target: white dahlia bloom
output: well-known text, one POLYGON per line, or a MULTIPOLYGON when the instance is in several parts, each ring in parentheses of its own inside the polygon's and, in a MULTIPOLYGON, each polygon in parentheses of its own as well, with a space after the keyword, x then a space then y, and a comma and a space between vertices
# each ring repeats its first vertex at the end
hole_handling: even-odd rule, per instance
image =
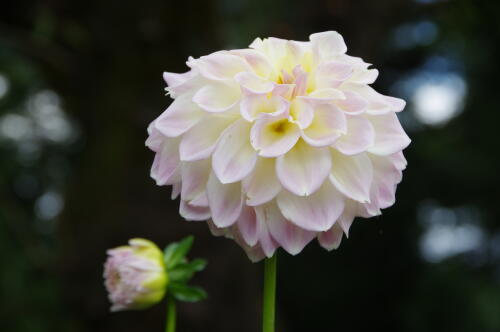
POLYGON ((182 74, 164 73, 168 94, 175 100, 148 128, 149 136, 146 145, 156 153, 151 173, 158 185, 173 185, 172 199, 180 195, 180 213, 186 220, 207 220, 214 234, 234 238, 254 261, 271 256, 280 245, 291 254, 298 254, 314 237, 327 250, 336 249, 355 218, 375 216, 395 202, 395 191, 407 163, 401 151, 411 143, 394 113, 403 110, 405 101, 380 94, 369 86, 378 77, 378 71, 359 58, 346 55, 347 48, 341 35, 330 31, 311 35, 308 43, 274 38, 256 39, 248 49, 221 51, 186 61, 190 71, 182 74))

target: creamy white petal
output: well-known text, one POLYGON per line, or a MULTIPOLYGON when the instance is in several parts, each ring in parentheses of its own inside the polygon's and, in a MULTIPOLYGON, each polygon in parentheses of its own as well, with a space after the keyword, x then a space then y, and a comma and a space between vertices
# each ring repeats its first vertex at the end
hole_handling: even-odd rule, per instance
POLYGON ((241 214, 238 219, 237 222, 238 229, 243 239, 248 246, 252 247, 256 245, 258 241, 261 230, 260 223, 258 222, 254 208, 244 205, 242 209, 241 214))
POLYGON ((196 161, 183 163, 181 168, 182 184, 181 195, 183 200, 190 201, 196 198, 201 194, 204 193, 207 184, 210 171, 210 160, 208 159, 196 161))
POLYGON ((236 74, 243 71, 247 71, 251 70, 250 65, 241 57, 224 51, 220 51, 191 61, 190 65, 199 70, 200 74, 208 79, 213 80, 220 81, 233 79, 236 74))
POLYGON ((243 196, 240 183, 222 184, 217 178, 214 173, 211 173, 207 186, 207 195, 213 222, 218 227, 228 227, 235 223, 239 216, 240 216, 243 204, 243 196))
POLYGON ((188 95, 182 95, 175 99, 165 112, 163 113, 155 120, 154 125, 159 132, 168 137, 176 137, 183 134, 203 119, 205 113, 194 103, 193 103, 188 95))
POLYGON ((263 204, 273 199, 282 189, 282 187, 276 175, 274 158, 259 158, 259 159, 252 173, 247 176, 242 182, 243 190, 246 194, 247 199, 246 204, 251 206, 255 206, 263 204))
POLYGON ((208 112, 224 112, 229 110, 239 102, 241 94, 240 89, 236 85, 223 83, 213 83, 203 87, 194 95, 192 101, 202 109, 208 112))
POLYGON ((326 179, 331 169, 331 156, 328 148, 316 148, 308 146, 305 142, 299 141, 288 153, 277 158, 276 167, 276 171, 278 178, 283 186, 285 188, 296 195, 303 196, 310 195, 316 191, 326 179))
POLYGON ((344 207, 344 197, 334 187, 328 180, 316 193, 306 197, 301 197, 286 191, 282 191, 277 197, 277 203, 284 217, 303 229, 311 231, 326 231, 334 224, 343 211, 344 207))
POLYGON ((284 217, 275 203, 272 203, 263 205, 256 208, 257 214, 262 216, 261 218, 265 220, 269 230, 272 236, 286 251, 292 255, 295 255, 301 252, 304 247, 315 237, 316 233, 302 229, 284 218, 284 217))
POLYGON ((387 155, 395 153, 404 149, 409 145, 411 141, 402 127, 395 113, 391 113, 368 117, 375 130, 374 144, 367 150, 370 152, 379 155, 387 155))
POLYGON ((178 150, 179 143, 179 139, 175 138, 170 138, 163 141, 161 145, 160 150, 156 153, 151 170, 150 176, 155 180, 158 185, 174 184, 180 181, 180 170, 179 166, 180 162, 178 150))
POLYGON ((184 135, 183 136, 179 147, 180 159, 184 161, 194 161, 208 158, 215 149, 217 141, 222 133, 234 120, 234 118, 226 117, 220 117, 212 116, 195 126, 184 135))
POLYGON ((339 191, 351 199, 364 203, 369 202, 370 198, 370 190, 373 179, 373 168, 370 159, 365 152, 357 155, 349 156, 344 155, 336 150, 332 149, 332 167, 330 175, 330 179, 339 191))
POLYGON ((296 143, 300 137, 301 133, 300 129, 297 124, 289 121, 287 114, 280 116, 262 116, 258 119, 255 122, 251 129, 250 138, 251 143, 255 150, 257 150, 260 156, 267 157, 274 157, 282 155, 288 152, 296 143))
POLYGON ((208 207, 204 207, 194 206, 192 205, 188 202, 184 200, 181 200, 180 204, 179 213, 183 218, 189 221, 201 221, 206 220, 210 218, 210 210, 208 207))
POLYGON ((347 47, 342 36, 338 32, 332 31, 311 34, 309 38, 310 39, 315 57, 319 59, 325 59, 333 56, 342 54, 347 51, 347 47))
POLYGON ((336 249, 339 247, 342 240, 343 235, 343 231, 341 227, 339 225, 335 224, 332 228, 324 232, 318 234, 318 240, 320 244, 323 248, 324 248, 329 251, 336 249))
POLYGON ((365 151, 374 144, 375 136, 375 131, 370 121, 363 116, 354 116, 346 115, 347 123, 347 133, 339 138, 335 143, 335 148, 346 155, 354 155, 365 151))
POLYGON ((230 183, 239 181, 249 174, 253 169, 257 160, 257 153, 251 145, 248 138, 250 133, 250 124, 242 118, 228 127, 221 136, 212 157, 212 167, 219 180, 223 183, 230 183))
POLYGON ((311 124, 302 132, 302 137, 310 146, 321 147, 328 146, 334 143, 341 135, 347 131, 346 118, 342 111, 330 104, 323 104, 316 107, 314 111, 314 118, 311 124))

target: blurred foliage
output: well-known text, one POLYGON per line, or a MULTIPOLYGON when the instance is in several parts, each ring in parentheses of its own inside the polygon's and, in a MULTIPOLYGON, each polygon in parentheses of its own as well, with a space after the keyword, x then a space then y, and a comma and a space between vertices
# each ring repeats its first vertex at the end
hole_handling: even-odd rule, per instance
POLYGON ((160 244, 171 242, 193 232, 198 240, 193 255, 209 259, 210 267, 194 280, 211 294, 207 301, 179 306, 180 331, 258 331, 260 324, 261 264, 251 264, 233 242, 211 237, 205 225, 183 222, 177 213, 178 203, 169 201, 169 189, 156 187, 148 176, 152 155, 144 146, 147 124, 169 104, 162 87, 161 71, 185 71, 186 56, 200 56, 219 49, 244 47, 259 35, 304 40, 310 33, 332 29, 343 33, 351 53, 375 64, 381 73, 375 87, 382 92, 402 96, 410 102, 400 118, 414 141, 406 153, 409 163, 394 207, 387 209, 380 218, 356 221, 349 237, 336 252, 327 253, 313 243, 295 258, 282 253, 279 260, 278 323, 281 331, 350 330, 491 332, 500 331, 500 189, 498 142, 497 82, 500 45, 499 1, 484 0, 386 0, 252 1, 248 0, 174 1, 149 0, 144 2, 44 0, 3 2, 0 14, 0 269, 0 331, 161 331, 164 311, 160 305, 147 312, 110 314, 102 279, 102 266, 106 250, 137 236, 149 238, 160 244), (457 112, 439 123, 427 123, 420 113, 422 104, 443 109, 444 101, 460 97, 464 99, 448 107, 457 112), (427 86, 442 93, 428 100, 417 93, 427 86))

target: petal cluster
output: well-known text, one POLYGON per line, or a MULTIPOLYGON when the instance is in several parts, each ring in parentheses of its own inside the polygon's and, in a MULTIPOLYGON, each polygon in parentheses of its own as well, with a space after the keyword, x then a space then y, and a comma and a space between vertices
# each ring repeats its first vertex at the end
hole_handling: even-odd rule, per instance
POLYGON ((206 220, 214 234, 233 238, 244 248, 252 260, 270 257, 279 246, 291 254, 298 254, 314 237, 327 250, 336 249, 355 218, 375 216, 394 203, 396 187, 407 164, 402 152, 410 142, 396 115, 406 105, 403 100, 378 93, 369 85, 377 79, 378 72, 360 58, 349 56, 342 36, 334 31, 312 34, 308 42, 300 42, 275 38, 257 39, 246 49, 222 51, 186 61, 190 71, 180 74, 164 73, 168 93, 174 100, 167 110, 150 124, 146 144, 156 154, 150 174, 158 185, 173 185, 172 199, 180 196, 180 214, 187 220, 206 220))
POLYGON ((163 261, 163 255, 161 251, 155 244, 150 241, 145 239, 136 238, 129 241, 129 246, 123 246, 108 250, 108 258, 105 263, 104 270, 105 285, 109 294, 109 298, 112 304, 111 310, 116 311, 138 309, 146 308, 160 301, 165 294, 168 278, 163 261))

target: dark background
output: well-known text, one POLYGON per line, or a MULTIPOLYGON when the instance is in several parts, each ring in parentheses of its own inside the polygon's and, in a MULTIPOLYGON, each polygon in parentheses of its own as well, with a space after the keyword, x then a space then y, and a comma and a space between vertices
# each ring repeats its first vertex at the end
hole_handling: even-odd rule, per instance
POLYGON ((234 242, 211 236, 205 224, 184 222, 177 213, 178 201, 169 201, 170 188, 156 186, 148 176, 153 154, 144 147, 147 125, 169 105, 160 73, 165 70, 183 73, 188 55, 197 57, 221 49, 244 48, 257 36, 306 40, 313 31, 338 30, 345 38, 351 55, 361 56, 381 71, 375 87, 380 91, 407 99, 409 107, 399 116, 414 143, 405 151, 409 163, 395 205, 378 218, 357 221, 339 250, 328 253, 313 242, 297 257, 279 253, 278 331, 456 331, 500 331, 500 229, 499 82, 500 37, 500 1, 381 0, 277 1, 233 0, 211 1, 98 1, 1 1, 0 12, 0 331, 40 332, 163 331, 164 305, 140 312, 110 313, 102 280, 102 266, 107 248, 123 244, 131 237, 147 237, 162 245, 192 233, 197 237, 192 255, 206 257, 210 266, 194 280, 209 291, 209 299, 197 304, 181 304, 178 331, 259 331, 262 264, 251 264, 234 242))

